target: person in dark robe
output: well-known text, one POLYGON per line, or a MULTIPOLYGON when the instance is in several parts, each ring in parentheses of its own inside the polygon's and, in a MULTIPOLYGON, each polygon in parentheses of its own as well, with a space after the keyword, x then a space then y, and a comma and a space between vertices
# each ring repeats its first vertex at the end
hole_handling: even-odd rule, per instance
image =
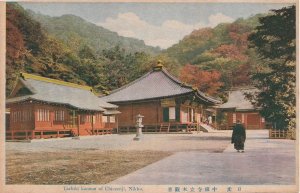
POLYGON ((244 152, 244 145, 246 138, 246 134, 245 127, 242 125, 240 120, 237 120, 237 122, 233 129, 231 141, 232 144, 233 142, 234 146, 234 147, 237 151, 238 152, 244 152))

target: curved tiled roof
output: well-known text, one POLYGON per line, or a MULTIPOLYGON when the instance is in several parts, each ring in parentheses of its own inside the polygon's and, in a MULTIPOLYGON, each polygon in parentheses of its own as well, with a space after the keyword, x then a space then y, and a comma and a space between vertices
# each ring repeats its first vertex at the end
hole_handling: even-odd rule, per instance
POLYGON ((190 86, 185 85, 176 78, 170 74, 163 68, 159 70, 153 70, 149 72, 140 78, 122 87, 111 92, 109 95, 101 97, 104 100, 110 102, 122 102, 144 100, 151 99, 164 98, 174 96, 176 96, 193 93, 202 100, 209 103, 219 103, 219 101, 207 96, 203 93, 194 89, 190 86))
POLYGON ((227 102, 219 106, 218 108, 223 109, 235 109, 236 111, 255 110, 255 108, 251 103, 250 101, 246 99, 245 94, 246 93, 252 93, 257 92, 257 89, 249 88, 251 89, 244 89, 240 88, 242 89, 229 91, 229 95, 228 100, 227 102))
POLYGON ((76 85, 76 84, 64 82, 37 76, 23 76, 24 79, 20 78, 19 81, 27 88, 33 93, 31 94, 19 97, 14 97, 6 100, 6 104, 12 103, 19 102, 27 100, 34 100, 46 102, 50 103, 54 103, 68 105, 74 108, 85 110, 101 111, 105 111, 105 108, 117 108, 117 106, 106 102, 100 99, 91 91, 91 87, 76 85))

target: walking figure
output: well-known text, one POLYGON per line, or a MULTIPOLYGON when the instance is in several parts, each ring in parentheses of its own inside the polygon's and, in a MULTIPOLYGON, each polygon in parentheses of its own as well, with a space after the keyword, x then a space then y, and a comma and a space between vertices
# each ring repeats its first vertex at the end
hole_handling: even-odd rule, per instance
POLYGON ((212 125, 212 116, 209 116, 208 119, 208 125, 212 125))
POLYGON ((244 145, 246 138, 246 134, 245 127, 242 125, 240 120, 237 120, 237 122, 233 129, 232 137, 231 139, 231 143, 234 143, 234 148, 238 151, 236 152, 240 152, 241 149, 241 152, 244 152, 244 145))

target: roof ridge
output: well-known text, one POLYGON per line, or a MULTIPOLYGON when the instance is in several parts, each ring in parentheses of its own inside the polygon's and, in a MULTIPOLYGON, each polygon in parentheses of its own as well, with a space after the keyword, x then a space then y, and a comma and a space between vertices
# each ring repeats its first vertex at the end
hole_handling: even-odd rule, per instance
POLYGON ((123 85, 123 86, 112 91, 107 95, 101 96, 99 97, 104 97, 119 91, 124 89, 143 79, 150 75, 151 73, 155 72, 159 72, 159 71, 163 72, 166 76, 176 83, 183 87, 192 89, 193 90, 192 86, 187 85, 183 83, 178 79, 167 71, 163 66, 161 69, 162 70, 157 70, 153 69, 150 71, 146 73, 139 78, 125 85, 123 85))
POLYGON ((213 97, 208 95, 201 91, 197 88, 192 87, 194 86, 188 85, 182 82, 176 77, 170 73, 163 67, 162 70, 163 74, 164 72, 166 76, 167 75, 170 79, 179 84, 183 87, 193 89, 191 90, 195 91, 201 96, 205 99, 206 98, 218 103, 222 102, 221 101, 213 97))
POLYGON ((121 87, 114 90, 110 93, 108 95, 100 96, 100 98, 103 97, 108 97, 112 94, 116 93, 129 87, 135 84, 141 80, 147 77, 151 74, 155 72, 159 72, 163 73, 163 75, 174 83, 180 86, 181 88, 190 89, 190 90, 188 93, 194 92, 199 94, 197 95, 205 101, 212 103, 221 103, 221 101, 202 92, 197 88, 194 88, 193 86, 185 84, 176 77, 169 72, 168 73, 167 69, 162 66, 161 65, 159 69, 155 68, 154 68, 150 71, 139 78, 121 87))
POLYGON ((66 86, 82 89, 87 90, 93 92, 93 88, 89 86, 81 85, 64 81, 50 78, 40 76, 32 74, 21 72, 20 75, 22 77, 25 79, 32 79, 45 82, 61 85, 66 86))
POLYGON ((218 98, 208 95, 203 92, 199 90, 197 90, 197 93, 201 96, 210 100, 213 102, 218 103, 222 103, 222 100, 219 100, 218 98))
POLYGON ((124 89, 130 86, 139 81, 140 81, 140 80, 145 78, 153 72, 154 72, 153 70, 151 71, 144 74, 144 75, 137 79, 129 83, 122 86, 121 87, 114 90, 110 92, 109 93, 108 95, 100 96, 100 98, 103 97, 107 96, 114 93, 124 89))
POLYGON ((192 86, 190 85, 188 85, 183 82, 182 82, 176 77, 169 72, 163 67, 161 71, 169 78, 176 83, 183 87, 192 89, 193 90, 194 90, 192 86))

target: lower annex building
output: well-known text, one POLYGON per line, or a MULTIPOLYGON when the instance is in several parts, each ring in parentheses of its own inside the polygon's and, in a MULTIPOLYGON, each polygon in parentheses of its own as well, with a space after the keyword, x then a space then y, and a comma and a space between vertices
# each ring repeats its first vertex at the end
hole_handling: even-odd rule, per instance
POLYGON ((105 102, 94 94, 92 88, 87 86, 83 86, 76 84, 25 73, 21 73, 12 92, 6 101, 6 107, 9 111, 7 120, 6 139, 27 139, 46 138, 72 136, 91 135, 111 133, 113 128, 117 128, 117 120, 116 116, 119 112, 116 105, 105 102))
POLYGON ((245 94, 249 94, 258 91, 254 88, 248 88, 244 87, 246 88, 233 88, 233 89, 229 91, 228 101, 217 108, 226 114, 227 120, 226 129, 230 129, 231 128, 236 124, 237 120, 240 120, 244 126, 248 129, 252 130, 253 129, 265 129, 266 127, 266 123, 264 117, 262 117, 259 113, 259 109, 254 107, 249 100, 246 99, 245 94))

